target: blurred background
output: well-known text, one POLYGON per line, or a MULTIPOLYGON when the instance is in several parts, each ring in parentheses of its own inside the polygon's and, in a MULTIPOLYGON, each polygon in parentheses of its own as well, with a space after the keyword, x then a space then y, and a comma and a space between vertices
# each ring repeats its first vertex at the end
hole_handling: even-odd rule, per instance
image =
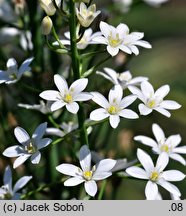
MULTIPOLYGON (((97 8, 102 11, 101 15, 97 18, 92 26, 95 31, 99 29, 99 21, 104 20, 110 24, 116 26, 121 22, 128 25, 131 32, 134 31, 144 32, 145 36, 144 39, 148 41, 153 45, 151 50, 141 48, 139 56, 126 56, 123 52, 104 64, 98 69, 101 71, 103 67, 111 67, 119 73, 129 69, 133 76, 147 76, 154 87, 156 89, 165 84, 169 84, 171 89, 167 99, 175 100, 181 104, 182 108, 173 112, 170 119, 154 111, 150 116, 141 116, 136 120, 132 120, 122 119, 118 128, 114 131, 107 122, 94 126, 92 132, 89 136, 90 148, 106 157, 126 159, 130 161, 136 158, 136 149, 141 148, 147 151, 156 160, 157 156, 152 155, 151 149, 139 143, 133 141, 134 135, 145 135, 153 138, 152 129, 152 124, 157 122, 164 131, 167 137, 174 134, 180 134, 182 138, 181 145, 186 145, 186 44, 186 0, 171 0, 159 7, 153 7, 140 0, 133 1, 133 3, 127 11, 123 4, 113 1, 107 0, 95 1, 97 8)), ((31 134, 38 124, 47 121, 49 126, 53 126, 48 116, 34 110, 28 110, 17 106, 18 103, 32 104, 39 104, 39 93, 45 89, 55 88, 53 82, 53 74, 59 73, 67 77, 70 83, 73 79, 69 72, 70 62, 69 58, 55 53, 49 50, 46 45, 45 39, 41 34, 40 24, 44 14, 38 6, 38 1, 0 0, 0 70, 6 70, 6 62, 10 57, 14 57, 19 64, 28 57, 33 56, 35 57, 32 67, 32 73, 24 77, 17 83, 13 85, 0 84, 0 151, 3 152, 5 148, 16 143, 13 133, 14 128, 18 125, 24 128, 31 134)), ((29 185, 31 191, 40 185, 56 181, 61 178, 61 175, 55 171, 55 166, 63 162, 69 162, 78 163, 74 154, 82 144, 78 143, 77 137, 70 137, 70 138, 48 148, 43 153, 43 158, 41 162, 37 167, 33 166, 28 162, 14 171, 14 181, 22 175, 34 174, 35 181, 29 185)), ((107 183, 104 199, 144 199, 144 190, 146 182, 132 179, 120 178, 115 174, 107 183)), ((57 184, 39 193, 34 194, 28 198, 37 199, 61 199, 82 198, 84 194, 83 190, 76 188, 66 188, 61 184, 57 184), (81 195, 78 198, 77 193, 81 195)), ((89 77, 89 85, 88 90, 93 91, 97 90, 107 96, 109 90, 113 85, 106 80, 95 73, 89 77)), ((66 20, 61 18, 57 13, 52 19, 60 38, 62 37, 64 32, 68 29, 66 20)), ((63 111, 54 120, 59 124, 67 120, 76 121, 77 118, 63 111)), ((2 186, 2 178, 5 166, 14 162, 0 155, 0 181, 2 186)), ((168 166, 169 169, 178 169, 186 174, 186 168, 177 162, 172 160, 168 166)), ((186 180, 174 184, 179 187, 182 194, 182 199, 186 198, 186 180)), ((99 54, 92 59, 87 60, 87 67, 96 64, 101 56, 99 54)), ((92 101, 86 107, 86 115, 88 119, 90 111, 97 107, 92 101)), ((163 189, 159 189, 164 199, 170 199, 170 194, 163 189)), ((130 107, 138 113, 137 107, 139 100, 130 107)), ((126 91, 125 95, 130 93, 126 91)))

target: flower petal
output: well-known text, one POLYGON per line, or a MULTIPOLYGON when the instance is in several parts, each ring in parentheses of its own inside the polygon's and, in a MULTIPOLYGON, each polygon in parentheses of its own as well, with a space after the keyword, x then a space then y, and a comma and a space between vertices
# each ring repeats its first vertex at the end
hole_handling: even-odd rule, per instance
POLYGON ((105 72, 107 75, 103 74, 105 73, 99 73, 103 75, 101 76, 103 76, 107 79, 111 80, 115 85, 119 84, 117 79, 117 75, 116 71, 112 70, 114 69, 109 68, 105 67, 107 68, 104 68, 105 72), (106 76, 108 75, 108 77, 106 76))
POLYGON ((91 153, 87 146, 88 145, 85 145, 81 147, 79 154, 79 159, 81 167, 83 171, 90 171, 91 167, 91 153))
POLYGON ((117 47, 111 47, 109 44, 107 47, 107 50, 111 56, 116 56, 118 54, 119 50, 119 48, 117 47))
POLYGON ((22 152, 23 154, 23 150, 20 146, 17 145, 9 147, 7 149, 6 148, 2 154, 7 157, 16 157, 20 155, 22 152))
POLYGON ((164 171, 162 175, 163 178, 167 181, 181 181, 185 178, 185 174, 184 174, 181 172, 177 170, 167 170, 169 171, 164 171))
POLYGON ((73 100, 76 101, 86 101, 92 99, 93 96, 89 93, 85 92, 81 93, 80 93, 74 96, 73 100))
POLYGON ((101 21, 100 24, 100 29, 103 35, 107 38, 110 34, 110 25, 109 25, 105 22, 101 21))
POLYGON ((152 85, 147 81, 145 81, 141 83, 141 89, 143 94, 148 98, 150 98, 153 94, 154 96, 154 89, 152 85))
POLYGON ((52 90, 45 90, 47 91, 43 91, 42 94, 41 92, 39 96, 44 99, 46 100, 53 101, 59 100, 58 99, 60 96, 58 91, 52 90))
POLYGON ((31 162, 34 164, 38 164, 40 161, 41 157, 41 153, 38 151, 32 155, 31 158, 31 162))
POLYGON ((67 91, 68 91, 68 85, 65 79, 63 78, 65 77, 63 77, 58 74, 57 74, 55 75, 54 76, 54 80, 55 84, 59 90, 62 95, 63 96, 64 96, 64 92, 67 91))
POLYGON ((162 179, 161 179, 156 183, 160 185, 171 193, 175 195, 180 197, 181 195, 181 194, 178 188, 174 185, 162 179))
MULTIPOLYGON (((175 149, 174 148, 180 144, 181 140, 181 137, 178 133, 177 135, 172 135, 167 138, 166 143, 167 144, 172 146, 173 148, 173 152, 175 149)), ((177 153, 179 153, 178 151, 177 153)))
POLYGON ((102 107, 106 109, 107 108, 109 107, 109 104, 106 98, 101 94, 97 92, 91 92, 91 93, 93 96, 92 100, 96 103, 102 107))
POLYGON ((150 114, 153 110, 149 108, 143 104, 141 104, 143 103, 139 104, 138 108, 141 115, 146 115, 150 114))
POLYGON ((115 85, 109 92, 109 103, 112 104, 120 104, 123 94, 123 91, 120 85, 115 85))
POLYGON ((161 107, 155 107, 154 110, 158 111, 158 112, 167 117, 170 117, 171 116, 170 112, 169 112, 163 108, 161 107))
POLYGON ((116 164, 116 160, 110 159, 104 159, 102 160, 98 163, 96 165, 96 169, 95 174, 98 173, 105 172, 109 172, 116 164))
POLYGON ((149 181, 148 181, 145 189, 145 193, 147 200, 155 200, 158 194, 158 187, 156 183, 149 181))
POLYGON ((137 95, 137 96, 144 104, 146 102, 146 98, 145 97, 142 93, 137 87, 133 86, 128 86, 128 88, 132 94, 137 95))
POLYGON ((110 124, 112 128, 117 128, 118 125, 120 121, 120 119, 119 115, 110 115, 109 120, 110 124))
POLYGON ((57 110, 60 109, 66 105, 66 103, 60 100, 56 101, 51 105, 51 110, 52 112, 57 110))
POLYGON ((16 127, 14 130, 14 134, 18 141, 23 145, 30 139, 30 137, 26 131, 22 128, 20 127, 16 127))
POLYGON ((75 95, 83 91, 86 87, 88 83, 88 79, 86 78, 81 78, 83 79, 79 79, 72 83, 72 84, 69 89, 70 91, 71 92, 75 95))
POLYGON ((185 166, 186 165, 186 161, 183 157, 178 154, 173 153, 168 156, 174 160, 178 161, 179 162, 185 166))
POLYGON ((131 48, 130 50, 129 47, 126 45, 122 44, 119 46, 119 49, 128 54, 132 54, 131 48))
POLYGON ((31 155, 29 154, 23 154, 25 155, 21 155, 14 161, 13 168, 15 169, 16 168, 25 162, 31 155))
POLYGON ((107 178, 112 175, 112 172, 100 172, 102 173, 98 172, 99 173, 95 172, 92 179, 98 181, 98 180, 102 180, 107 178))
POLYGON ((84 184, 86 192, 91 196, 94 197, 97 192, 97 185, 95 181, 86 181, 88 182, 84 182, 86 183, 84 184))
POLYGON ((68 179, 64 182, 64 186, 75 186, 80 184, 85 181, 83 178, 73 177, 68 179))
POLYGON ((151 138, 145 136, 139 135, 141 136, 135 136, 134 139, 136 141, 142 142, 141 143, 151 147, 154 148, 158 147, 157 146, 157 143, 151 138))
POLYGON ((26 185, 32 178, 32 176, 25 176, 21 178, 16 182, 16 184, 14 185, 13 192, 14 193, 15 193, 26 185))
POLYGON ((129 109, 125 109, 119 112, 119 116, 129 119, 135 119, 140 117, 133 111, 129 109))
POLYGON ((140 149, 137 150, 137 155, 138 159, 147 172, 151 172, 152 170, 153 168, 154 170, 154 165, 152 160, 150 156, 144 151, 140 149))
POLYGON ((90 119, 96 121, 100 121, 108 117, 109 117, 108 111, 107 113, 106 110, 102 108, 99 108, 95 110, 90 113, 90 119))
POLYGON ((161 102, 160 106, 165 109, 172 110, 178 109, 182 106, 180 104, 172 100, 165 100, 161 102))
POLYGON ((153 124, 152 126, 152 130, 155 137, 158 143, 159 142, 161 141, 164 142, 165 138, 164 132, 163 131, 158 124, 153 124))
POLYGON ((182 146, 180 147, 174 148, 172 151, 172 152, 182 154, 186 154, 186 146, 182 146))
POLYGON ((32 136, 33 139, 41 139, 45 133, 47 126, 47 122, 40 124, 35 130, 32 136))
POLYGON ((24 72, 30 71, 31 68, 29 66, 33 60, 35 58, 32 57, 27 59, 21 64, 21 65, 19 69, 18 76, 21 77, 24 72))
POLYGON ((137 98, 137 96, 135 95, 130 95, 125 97, 121 100, 120 107, 122 109, 127 107, 134 102, 137 98))
POLYGON ((75 176, 74 177, 78 175, 76 174, 79 174, 81 170, 80 169, 80 168, 76 166, 71 164, 64 163, 56 167, 56 170, 63 174, 71 176, 75 176))
POLYGON ((37 142, 37 149, 39 150, 49 145, 52 141, 50 138, 44 138, 40 140, 37 142))
POLYGON ((139 167, 131 166, 133 167, 130 167, 126 169, 126 173, 136 178, 143 179, 148 179, 148 178, 147 174, 145 170, 139 167))
POLYGON ((8 190, 11 191, 12 189, 12 173, 10 167, 11 166, 7 166, 5 169, 4 176, 3 177, 3 181, 4 185, 7 185, 8 186, 8 190))
POLYGON ((71 102, 73 103, 66 104, 66 107, 68 111, 74 114, 76 114, 77 113, 79 109, 79 105, 75 102, 71 102))
POLYGON ((167 153, 166 152, 162 152, 159 156, 157 160, 156 166, 156 170, 157 169, 159 173, 163 171, 167 165, 169 161, 169 158, 167 153))
POLYGON ((158 89, 156 90, 155 95, 154 93, 155 98, 159 98, 162 99, 169 93, 170 89, 169 85, 164 85, 162 86, 158 89))

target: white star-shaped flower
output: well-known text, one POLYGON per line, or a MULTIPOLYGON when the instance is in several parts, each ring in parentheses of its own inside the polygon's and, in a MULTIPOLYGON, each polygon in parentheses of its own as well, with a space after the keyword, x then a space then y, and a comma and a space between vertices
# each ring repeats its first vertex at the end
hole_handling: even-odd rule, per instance
POLYGON ((16 183, 12 189, 12 173, 10 167, 11 166, 7 166, 5 170, 4 177, 3 176, 3 181, 4 185, 0 187, 0 201, 1 199, 6 200, 16 200, 20 199, 21 193, 17 193, 17 191, 18 191, 24 187, 32 178, 32 176, 25 176, 19 179, 16 183))
POLYGON ((33 60, 33 58, 29 58, 24 61, 18 69, 18 66, 16 60, 14 58, 10 58, 7 62, 7 71, 4 71, 0 70, 0 83, 12 84, 16 82, 22 77, 23 73, 30 71, 32 69, 29 66, 33 60))
POLYGON ((137 155, 138 159, 144 168, 144 169, 137 167, 134 166, 126 169, 127 174, 128 174, 136 178, 148 180, 145 190, 145 193, 147 200, 154 200, 157 198, 158 194, 158 185, 162 186, 164 188, 176 196, 180 197, 182 195, 181 194, 178 188, 174 185, 169 182, 170 181, 181 181, 185 178, 185 174, 177 170, 173 170, 163 171, 166 167, 168 163, 168 157, 166 153, 164 152, 160 154, 157 160, 156 166, 155 167, 151 158, 147 153, 140 149, 137 150, 137 155))
POLYGON ((92 97, 92 95, 91 94, 86 92, 82 92, 86 87, 88 83, 88 79, 86 78, 79 79, 73 82, 69 88, 68 89, 68 85, 66 81, 62 76, 58 75, 54 75, 54 80, 55 84, 59 90, 60 91, 53 90, 49 90, 43 91, 40 95, 40 97, 46 100, 53 101, 55 102, 51 105, 51 111, 54 111, 66 106, 67 110, 72 113, 75 114, 78 112, 79 108, 78 102, 77 104, 76 101, 86 101, 91 99, 92 97))
POLYGON ((155 110, 168 117, 172 116, 171 115, 169 111, 166 110, 173 110, 178 109, 182 106, 176 102, 172 100, 164 100, 164 97, 169 93, 170 89, 169 85, 165 85, 161 87, 155 91, 154 90, 153 86, 147 81, 141 83, 141 89, 140 91, 137 87, 131 86, 128 87, 130 91, 134 94, 138 96, 138 98, 144 103, 139 104, 139 110, 141 115, 146 115, 150 114, 153 110, 155 110))
POLYGON ((15 145, 7 148, 3 153, 4 156, 9 157, 19 157, 14 161, 13 168, 16 168, 22 164, 30 157, 31 157, 31 162, 34 164, 38 164, 40 161, 41 156, 40 149, 41 149, 49 145, 52 141, 51 139, 47 138, 43 138, 43 136, 45 133, 47 127, 47 123, 41 123, 36 129, 31 138, 29 135, 24 129, 20 127, 16 127, 14 131, 15 136, 21 145, 15 145))
POLYGON ((141 46, 147 48, 151 48, 151 45, 146 41, 140 40, 144 37, 144 33, 137 32, 133 32, 129 34, 129 29, 127 25, 122 23, 117 26, 116 28, 102 21, 100 23, 100 29, 103 36, 98 36, 92 39, 99 44, 103 44, 107 45, 107 51, 108 51, 110 55, 114 56, 118 54, 119 50, 121 50, 126 53, 130 54, 134 53, 135 55, 139 55, 139 51, 136 45, 141 46))
MULTIPOLYGON (((78 42, 77 43, 77 48, 80 49, 84 49, 90 44, 94 44, 96 43, 92 40, 93 38, 98 36, 101 35, 101 32, 99 32, 93 33, 92 29, 91 28, 87 28, 89 29, 86 29, 80 41, 78 42)), ((62 39, 64 40, 60 40, 60 42, 64 45, 70 45, 70 32, 66 32, 64 33, 65 37, 69 40, 62 39)), ((58 42, 57 41, 52 44, 54 45, 58 45, 58 42)), ((78 31, 77 36, 78 39, 80 36, 78 31)))
POLYGON ((66 186, 75 186, 80 184, 84 182, 84 186, 87 193, 91 196, 95 196, 97 192, 97 186, 96 181, 102 180, 107 178, 112 175, 111 169, 115 166, 116 162, 115 160, 109 159, 104 159, 92 167, 91 166, 91 153, 87 146, 85 145, 81 147, 79 155, 79 159, 81 168, 78 167, 74 165, 64 163, 56 167, 57 170, 63 174, 67 175, 72 177, 65 181, 64 184, 66 186))
POLYGON ((40 104, 33 104, 35 105, 25 104, 19 103, 18 106, 26 109, 32 110, 36 110, 44 114, 52 113, 51 112, 51 104, 54 102, 50 101, 47 101, 46 103, 42 100, 40 100, 40 104))
POLYGON ((79 10, 76 6, 76 14, 79 21, 82 26, 87 28, 88 27, 89 27, 94 20, 101 12, 102 11, 96 11, 96 6, 95 4, 91 5, 88 8, 84 2, 82 2, 81 1, 80 6, 79 10))
POLYGON ((148 80, 148 78, 146 77, 141 77, 143 76, 132 78, 132 73, 131 75, 130 71, 126 71, 121 73, 117 73, 117 72, 110 68, 104 68, 104 72, 97 71, 96 73, 103 76, 105 78, 109 80, 115 85, 119 84, 123 89, 127 88, 129 86, 134 86, 139 85, 143 82, 148 80))
POLYGON ((153 124, 152 126, 152 130, 156 140, 153 140, 152 138, 145 136, 139 135, 141 136, 135 136, 134 139, 135 140, 140 142, 148 146, 152 147, 152 149, 155 153, 160 154, 163 152, 166 152, 168 156, 174 160, 178 161, 184 165, 186 165, 186 160, 181 156, 178 154, 186 154, 186 146, 176 147, 179 145, 181 141, 181 137, 179 134, 175 135, 172 135, 167 138, 166 138, 164 133, 163 131, 158 124, 153 124))
POLYGON ((123 91, 120 85, 116 85, 110 90, 109 95, 109 101, 101 94, 97 92, 90 92, 93 96, 92 100, 96 103, 102 107, 95 110, 90 113, 90 119, 95 121, 99 121, 104 119, 109 118, 110 123, 111 127, 116 128, 118 125, 120 121, 120 117, 122 117, 130 119, 134 119, 138 118, 138 116, 135 112, 131 110, 126 108, 136 100, 137 96, 133 95, 127 96, 123 98, 122 99, 123 93, 123 91))

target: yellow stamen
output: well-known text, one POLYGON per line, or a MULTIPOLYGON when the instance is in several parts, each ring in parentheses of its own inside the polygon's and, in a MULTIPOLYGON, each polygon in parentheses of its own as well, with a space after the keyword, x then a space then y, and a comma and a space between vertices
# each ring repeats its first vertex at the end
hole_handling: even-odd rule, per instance
POLYGON ((147 104, 148 107, 150 108, 154 108, 156 105, 156 101, 154 100, 149 100, 147 104))
POLYGON ((87 180, 91 180, 92 176, 92 171, 86 171, 84 172, 83 173, 83 177, 87 180))
POLYGON ((111 32, 108 38, 108 39, 110 46, 114 47, 114 48, 121 44, 122 40, 120 40, 118 32, 116 35, 116 38, 114 38, 113 39, 112 34, 111 32))
POLYGON ((64 101, 67 103, 71 103, 73 99, 71 94, 66 94, 64 98, 64 101))
POLYGON ((159 173, 155 171, 151 173, 150 180, 153 181, 157 181, 159 177, 159 173))
POLYGON ((116 114, 117 112, 117 108, 115 106, 111 106, 108 108, 108 112, 111 114, 116 114))
POLYGON ((32 154, 36 152, 36 149, 34 145, 30 142, 28 146, 25 147, 26 151, 30 154, 32 154))
POLYGON ((160 150, 164 152, 168 152, 169 150, 169 146, 165 144, 161 146, 160 149, 160 150))

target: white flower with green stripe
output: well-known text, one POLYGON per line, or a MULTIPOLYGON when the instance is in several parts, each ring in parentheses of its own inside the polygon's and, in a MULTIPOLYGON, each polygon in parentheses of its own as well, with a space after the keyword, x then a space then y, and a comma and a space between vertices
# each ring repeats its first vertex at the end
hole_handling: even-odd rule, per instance
POLYGON ((181 106, 180 104, 172 100, 164 100, 164 97, 169 93, 170 89, 169 85, 164 85, 159 88, 155 91, 153 87, 148 81, 145 81, 141 83, 141 90, 134 86, 129 86, 128 89, 134 94, 138 96, 138 98, 144 103, 140 103, 138 107, 141 115, 146 115, 150 114, 153 110, 155 110, 163 115, 170 118, 171 114, 169 111, 166 110, 175 110, 180 108, 181 106))
POLYGON ((101 94, 97 92, 90 92, 93 96, 92 100, 96 103, 102 107, 95 110, 90 113, 90 119, 96 121, 100 121, 104 119, 109 118, 109 120, 111 127, 116 128, 118 125, 120 121, 120 117, 123 117, 129 119, 134 119, 138 118, 138 115, 133 111, 129 109, 126 109, 129 105, 133 103, 137 98, 137 96, 135 95, 130 95, 123 98, 123 91, 120 85, 115 85, 110 91, 109 93, 108 100, 101 94))
POLYGON ((158 193, 158 185, 162 186, 164 188, 172 194, 178 197, 182 196, 179 190, 176 186, 169 182, 170 181, 176 182, 177 181, 181 181, 185 178, 185 174, 177 170, 170 170, 164 171, 164 170, 168 164, 169 160, 168 155, 164 152, 160 154, 157 160, 156 165, 155 167, 151 158, 147 153, 140 149, 137 150, 137 155, 138 159, 144 168, 133 166, 129 168, 126 169, 126 173, 136 178, 148 180, 145 190, 145 193, 147 200, 153 200, 157 199, 158 193))
POLYGON ((79 108, 77 101, 86 101, 91 99, 92 97, 92 95, 91 94, 86 92, 82 92, 86 87, 88 83, 88 79, 86 78, 79 79, 73 82, 69 88, 68 85, 66 81, 62 76, 58 75, 54 75, 54 81, 59 91, 53 90, 49 90, 43 91, 40 95, 40 97, 44 99, 49 101, 53 101, 53 103, 51 106, 51 111, 55 111, 65 106, 68 111, 74 114, 76 114, 78 112, 79 108))
POLYGON ((181 137, 179 134, 173 135, 170 136, 166 138, 164 133, 160 126, 157 124, 153 124, 152 126, 152 130, 155 137, 155 140, 149 137, 141 135, 137 136, 134 137, 134 140, 138 141, 144 144, 145 145, 152 147, 152 150, 157 154, 161 154, 162 152, 166 152, 168 156, 174 160, 179 161, 181 164, 186 165, 186 160, 180 155, 178 154, 186 154, 186 146, 182 146, 178 147, 181 141, 181 137))
POLYGON ((100 161, 95 165, 91 168, 91 153, 87 146, 85 145, 81 147, 79 154, 79 159, 81 168, 71 164, 64 163, 56 167, 57 171, 61 173, 70 176, 72 176, 64 182, 65 187, 66 186, 75 186, 80 184, 84 182, 84 186, 87 193, 91 196, 95 196, 97 192, 97 186, 96 181, 102 180, 107 178, 112 175, 111 169, 115 166, 116 162, 115 160, 109 159, 104 159, 100 161))

